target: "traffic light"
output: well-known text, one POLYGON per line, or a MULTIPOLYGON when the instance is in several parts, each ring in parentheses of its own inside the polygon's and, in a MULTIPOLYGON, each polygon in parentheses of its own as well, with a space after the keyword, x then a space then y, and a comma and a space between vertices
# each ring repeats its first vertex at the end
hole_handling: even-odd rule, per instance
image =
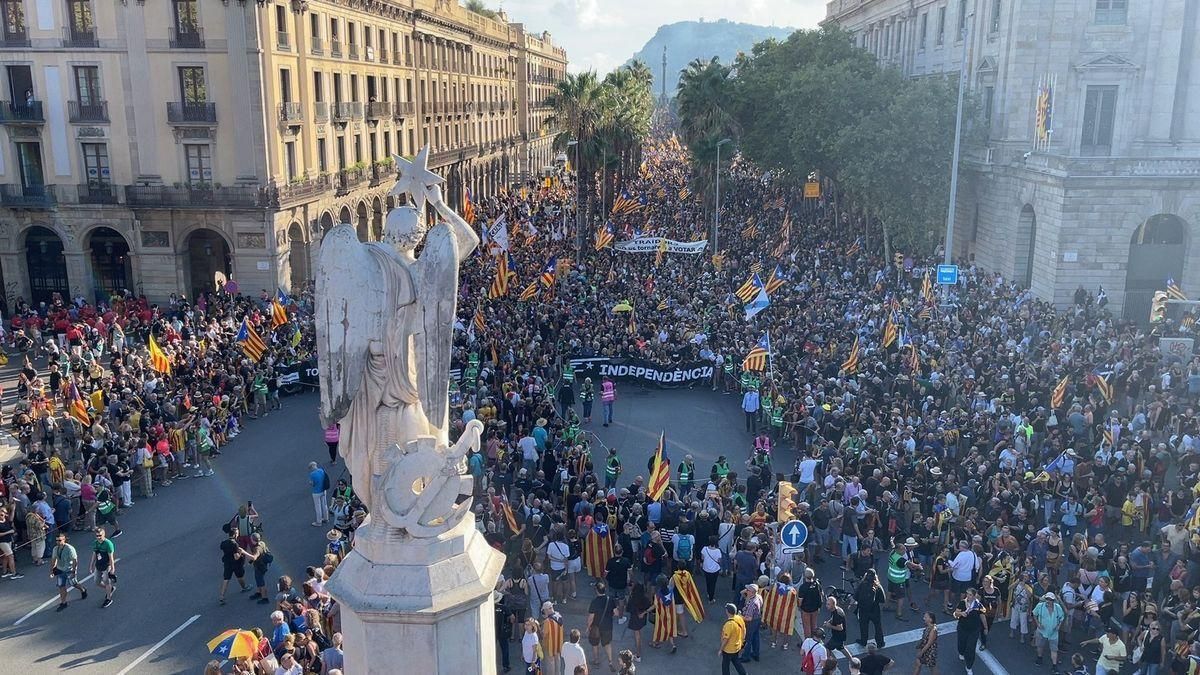
POLYGON ((897 268, 902 268, 904 264, 904 259, 905 257, 903 253, 899 252, 894 254, 894 263, 897 268))
POLYGON ((778 498, 777 519, 779 523, 785 523, 795 518, 794 513, 797 505, 795 499, 798 491, 791 482, 780 481, 777 488, 778 498))
POLYGON ((1165 291, 1156 291, 1153 296, 1150 314, 1150 323, 1158 323, 1166 320, 1166 314, 1168 295, 1165 291))

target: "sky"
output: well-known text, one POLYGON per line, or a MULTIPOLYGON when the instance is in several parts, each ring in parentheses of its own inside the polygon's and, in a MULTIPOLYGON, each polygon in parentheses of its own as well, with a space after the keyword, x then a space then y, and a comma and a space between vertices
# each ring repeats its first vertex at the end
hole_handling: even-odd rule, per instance
POLYGON ((593 69, 603 74, 619 66, 634 55, 654 34, 659 26, 680 21, 725 19, 752 24, 812 28, 825 16, 826 0, 502 0, 485 0, 489 8, 505 10, 510 21, 524 23, 529 33, 551 32, 554 42, 568 50, 569 71, 578 72, 593 69))

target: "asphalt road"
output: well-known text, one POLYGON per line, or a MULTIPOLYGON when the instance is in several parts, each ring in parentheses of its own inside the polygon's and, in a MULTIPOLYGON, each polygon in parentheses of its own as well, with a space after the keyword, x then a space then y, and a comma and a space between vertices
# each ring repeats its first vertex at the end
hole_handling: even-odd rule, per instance
MULTIPOLYGON (((286 572, 295 577, 322 553, 324 532, 313 527, 306 480, 306 462, 321 459, 325 449, 315 415, 316 395, 284 398, 284 410, 254 422, 218 457, 213 478, 184 480, 162 489, 156 499, 139 501, 121 520, 126 533, 116 541, 120 584, 113 607, 101 610, 97 594, 56 614, 53 586, 44 573, 31 573, 27 557, 22 563, 25 580, 0 580, 0 661, 7 671, 33 675, 67 670, 85 674, 198 673, 208 659, 203 642, 227 628, 269 625, 264 606, 247 601, 232 588, 227 606, 218 606, 220 527, 246 499, 255 501, 276 557, 270 579, 286 572)), ((689 452, 704 473, 719 454, 726 454, 734 464, 749 456, 750 438, 736 399, 700 389, 663 392, 622 386, 615 408, 614 425, 604 429, 596 419, 588 427, 602 445, 619 448, 630 478, 644 467, 662 429, 666 431, 668 451, 676 462, 689 452)), ((649 630, 638 673, 717 673, 721 603, 708 606, 708 620, 690 628, 692 638, 679 640, 678 654, 648 648, 649 630)), ((977 673, 1038 672, 1031 650, 1008 641, 1005 627, 976 667, 977 673)), ((900 623, 889 615, 883 620, 889 646, 883 651, 897 660, 892 672, 911 672, 918 617, 900 623)), ((768 649, 764 639, 762 662, 747 664, 748 673, 799 672, 799 652, 768 649)), ((583 627, 591 589, 580 586, 579 597, 563 606, 567 629, 583 627)), ((947 630, 939 642, 941 673, 963 672, 955 654, 955 636, 947 630)), ((633 636, 617 626, 614 649, 632 648, 633 636)), ((841 575, 827 562, 817 568, 825 583, 836 583, 841 575)), ((795 459, 791 450, 779 450, 776 466, 785 472, 795 459)), ((72 538, 83 549, 91 541, 81 533, 72 538)), ((520 664, 519 645, 512 645, 513 666, 520 664)), ((719 593, 732 594, 726 581, 719 593)), ((608 672, 603 662, 593 673, 608 672)), ((851 617, 851 639, 858 627, 851 617)))

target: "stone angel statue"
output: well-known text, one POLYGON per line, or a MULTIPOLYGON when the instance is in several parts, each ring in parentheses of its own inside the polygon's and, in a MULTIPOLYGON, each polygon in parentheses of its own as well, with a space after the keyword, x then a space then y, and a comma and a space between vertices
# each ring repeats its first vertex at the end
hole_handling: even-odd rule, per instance
POLYGON ((433 536, 458 522, 464 510, 453 503, 467 487, 459 479, 461 461, 470 447, 478 448, 482 425, 469 425, 454 448, 448 448, 448 383, 460 264, 480 242, 470 226, 444 203, 439 185, 442 179, 426 169, 427 147, 412 162, 396 157, 401 173, 392 194, 407 195, 419 206, 401 204, 387 214, 382 242, 360 243, 353 225, 340 224, 325 234, 319 254, 316 275, 316 324, 322 424, 341 423, 340 450, 353 477, 355 491, 376 517, 412 536, 433 536), (430 228, 422 218, 426 201, 442 219, 430 228), (414 253, 423 240, 425 245, 419 258, 414 253))

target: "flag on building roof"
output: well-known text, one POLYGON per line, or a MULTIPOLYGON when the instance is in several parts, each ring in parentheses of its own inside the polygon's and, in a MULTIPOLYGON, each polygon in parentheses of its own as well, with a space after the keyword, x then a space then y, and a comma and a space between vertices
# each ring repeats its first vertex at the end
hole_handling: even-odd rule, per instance
POLYGON ((150 334, 148 346, 150 357, 150 362, 152 369, 160 373, 170 375, 172 369, 169 359, 157 344, 152 334, 150 334))
POLYGON ((265 343, 249 323, 247 318, 244 318, 236 337, 236 341, 240 343, 241 348, 244 354, 254 362, 258 362, 262 357, 266 349, 265 343))
POLYGON ((654 501, 661 500, 666 490, 669 486, 670 472, 670 461, 665 455, 665 431, 660 433, 660 435, 654 457, 654 461, 647 488, 647 496, 654 501))

